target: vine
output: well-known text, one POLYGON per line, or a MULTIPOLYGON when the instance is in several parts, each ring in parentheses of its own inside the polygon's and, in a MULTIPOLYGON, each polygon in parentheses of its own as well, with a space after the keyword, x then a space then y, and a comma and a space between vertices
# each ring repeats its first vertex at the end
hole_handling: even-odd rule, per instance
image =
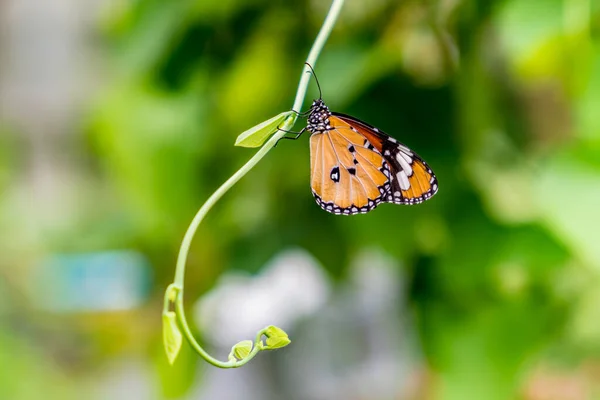
MULTIPOLYGON (((196 341, 188 325, 183 304, 185 270, 188 253, 192 240, 199 225, 210 210, 219 199, 259 162, 294 125, 304 101, 310 78, 309 68, 305 63, 299 83, 292 109, 261 123, 239 135, 234 145, 246 147, 257 147, 262 146, 252 158, 215 191, 201 207, 193 219, 183 239, 178 256, 174 280, 166 289, 163 310, 163 342, 168 359, 172 365, 180 350, 184 337, 198 354, 209 363, 218 368, 237 368, 246 364, 262 350, 271 350, 284 347, 290 343, 288 335, 281 329, 275 326, 266 327, 258 332, 254 341, 246 340, 233 345, 227 361, 221 361, 211 356, 196 341)), ((306 60, 307 64, 314 66, 321 51, 339 16, 344 0, 334 0, 306 60)))

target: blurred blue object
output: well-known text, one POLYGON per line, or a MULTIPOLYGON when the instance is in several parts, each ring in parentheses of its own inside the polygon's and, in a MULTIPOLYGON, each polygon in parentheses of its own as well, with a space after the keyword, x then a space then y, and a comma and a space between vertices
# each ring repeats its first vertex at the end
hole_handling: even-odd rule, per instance
POLYGON ((40 308, 57 312, 90 311, 117 311, 130 309, 138 306, 147 298, 151 284, 151 270, 147 259, 140 253, 133 251, 108 251, 102 252, 75 254, 54 254, 44 261, 34 278, 33 291, 33 300, 40 308))

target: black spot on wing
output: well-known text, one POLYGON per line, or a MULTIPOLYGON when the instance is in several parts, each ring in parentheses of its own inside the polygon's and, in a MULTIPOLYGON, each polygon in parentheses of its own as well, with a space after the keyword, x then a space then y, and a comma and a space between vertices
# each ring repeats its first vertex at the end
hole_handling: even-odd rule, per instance
POLYGON ((336 166, 331 170, 330 175, 330 179, 335 182, 339 182, 340 178, 340 171, 338 166, 336 166))

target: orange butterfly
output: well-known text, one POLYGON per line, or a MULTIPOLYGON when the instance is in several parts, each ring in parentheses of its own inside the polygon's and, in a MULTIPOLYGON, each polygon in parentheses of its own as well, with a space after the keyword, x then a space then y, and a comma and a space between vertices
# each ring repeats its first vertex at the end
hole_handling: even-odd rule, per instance
POLYGON ((351 215, 369 212, 382 203, 390 203, 411 205, 420 203, 431 198, 438 190, 437 178, 424 160, 407 147, 383 132, 351 116, 331 112, 321 98, 314 101, 309 111, 307 126, 296 137, 306 130, 312 133, 310 138, 311 168, 311 189, 318 205, 327 212, 340 215, 351 215))

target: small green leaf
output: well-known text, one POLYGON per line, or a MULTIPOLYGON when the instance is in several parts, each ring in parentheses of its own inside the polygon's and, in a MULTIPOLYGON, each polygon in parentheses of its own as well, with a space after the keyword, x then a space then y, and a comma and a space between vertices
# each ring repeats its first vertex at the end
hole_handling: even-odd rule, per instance
POLYGON ((266 344, 265 349, 270 350, 281 348, 287 346, 292 341, 286 336, 284 337, 277 337, 269 338, 266 340, 266 344))
POLYGON ((175 312, 171 311, 163 312, 163 344, 170 364, 173 364, 181 348, 182 342, 182 335, 177 324, 175 312))
POLYGON ((253 345, 253 342, 249 340, 239 342, 232 347, 232 352, 238 360, 242 360, 246 358, 250 353, 252 349, 253 345))
POLYGON ((287 346, 291 341, 288 336, 286 332, 279 328, 275 326, 269 326, 264 333, 267 337, 266 344, 263 349, 269 350, 281 348, 287 346))
POLYGON ((247 147, 252 148, 261 146, 277 129, 278 126, 288 118, 293 112, 291 111, 286 111, 247 130, 238 136, 235 143, 235 146, 247 147))

